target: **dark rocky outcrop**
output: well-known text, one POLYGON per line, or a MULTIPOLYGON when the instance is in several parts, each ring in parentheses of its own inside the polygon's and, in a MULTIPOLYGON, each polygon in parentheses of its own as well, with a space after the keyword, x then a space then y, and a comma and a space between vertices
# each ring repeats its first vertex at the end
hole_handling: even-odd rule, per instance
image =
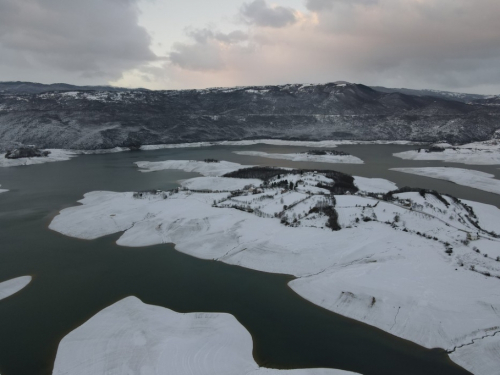
POLYGON ((34 147, 22 147, 10 151, 6 151, 5 158, 12 159, 26 158, 43 157, 47 157, 50 153, 50 151, 42 151, 34 147))

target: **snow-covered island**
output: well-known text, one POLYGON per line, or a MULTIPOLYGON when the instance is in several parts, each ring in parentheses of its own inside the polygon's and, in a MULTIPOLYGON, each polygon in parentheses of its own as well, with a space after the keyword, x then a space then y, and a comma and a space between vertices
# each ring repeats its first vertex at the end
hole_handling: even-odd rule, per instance
POLYGON ((52 375, 74 374, 78 375, 141 374, 204 375, 233 375, 237 374, 258 375, 349 375, 354 373, 340 370, 324 369, 277 370, 260 367, 254 360, 252 354, 252 339, 249 333, 232 315, 223 313, 178 313, 163 307, 145 304, 135 297, 128 297, 106 308, 63 338, 59 346, 52 375))
POLYGON ((306 152, 284 154, 276 153, 270 153, 255 151, 234 151, 235 154, 261 157, 273 159, 281 159, 295 161, 334 163, 357 164, 363 164, 364 162, 359 158, 342 151, 330 150, 310 150, 306 152))
POLYGON ((500 180, 495 179, 495 175, 479 171, 467 169, 444 167, 423 167, 421 168, 392 168, 391 170, 438 179, 449 181, 461 185, 489 192, 496 194, 500 194, 500 180))
POLYGON ((390 181, 354 177, 335 171, 298 170, 268 167, 246 167, 234 163, 172 160, 161 162, 137 162, 143 172, 171 169, 195 171, 205 176, 183 181, 181 187, 173 190, 120 193, 99 191, 87 193, 79 206, 63 209, 50 224, 51 229, 72 237, 91 240, 111 233, 124 232, 116 243, 123 246, 144 246, 173 242, 177 250, 199 258, 215 260, 262 271, 295 275, 289 285, 298 294, 316 304, 332 311, 364 322, 429 348, 440 347, 447 350, 454 361, 477 375, 490 374, 500 367, 500 357, 491 354, 500 350, 500 219, 500 210, 492 206, 465 201, 433 191, 407 188, 398 189, 390 181))
POLYGON ((49 162, 66 161, 77 155, 75 151, 56 149, 48 149, 40 150, 30 147, 26 148, 21 148, 0 155, 0 167, 5 167, 24 166, 37 164, 41 164, 49 162))
POLYGON ((32 278, 31 276, 23 276, 1 282, 0 283, 0 300, 8 297, 18 292, 25 287, 31 282, 32 278))
MULTIPOLYGON (((447 143, 441 143, 435 144, 427 148, 421 148, 414 150, 392 154, 395 156, 402 159, 423 161, 434 160, 440 160, 444 162, 460 163, 472 165, 491 165, 500 164, 500 139, 493 139, 488 141, 478 142, 457 146, 454 146, 447 143)), ((498 136, 500 137, 500 132, 498 136)))

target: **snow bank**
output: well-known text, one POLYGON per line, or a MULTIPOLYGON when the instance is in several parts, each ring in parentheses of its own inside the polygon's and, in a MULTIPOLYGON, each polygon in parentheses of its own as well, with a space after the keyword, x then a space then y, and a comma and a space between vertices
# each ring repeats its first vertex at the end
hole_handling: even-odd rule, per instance
POLYGON ((384 179, 376 178, 367 178, 358 176, 354 176, 354 183, 358 188, 359 190, 367 192, 380 193, 385 193, 394 190, 398 188, 396 184, 390 181, 384 179))
POLYGON ((352 155, 312 155, 305 153, 294 153, 286 154, 270 153, 254 151, 234 151, 234 153, 241 155, 255 156, 273 159, 281 159, 295 161, 316 162, 333 163, 356 164, 363 164, 364 162, 360 159, 352 155))
POLYGON ((30 165, 39 164, 50 162, 64 161, 68 160, 77 155, 77 152, 68 150, 54 149, 47 149, 41 151, 50 151, 49 155, 45 157, 23 158, 13 159, 9 159, 5 158, 5 154, 0 154, 0 167, 9 167, 30 165))
POLYGON ((5 281, 0 283, 0 300, 8 297, 16 293, 22 289, 28 284, 29 284, 32 278, 31 276, 22 276, 16 278, 5 281))
POLYGON ((461 163, 475 165, 489 165, 500 164, 500 142, 496 141, 487 141, 483 142, 479 142, 458 146, 453 146, 445 143, 435 144, 436 147, 444 148, 445 150, 441 152, 427 152, 423 148, 419 153, 418 150, 414 150, 393 154, 393 156, 403 159, 423 161, 434 160, 440 160, 444 162, 461 163))
POLYGON ((252 167, 251 165, 247 166, 243 166, 239 164, 225 161, 215 162, 209 162, 189 160, 166 160, 168 161, 154 162, 141 161, 134 163, 139 167, 141 172, 151 172, 170 169, 176 169, 188 172, 196 172, 201 174, 204 176, 221 176, 227 173, 241 169, 243 167, 252 167))
POLYGON ((497 194, 500 194, 500 180, 494 179, 495 176, 491 174, 479 171, 458 168, 438 167, 424 167, 422 168, 392 168, 391 170, 428 177, 438 179, 440 179, 453 182, 457 184, 497 194))
POLYGON ((275 375, 331 375, 354 374, 343 371, 326 369, 278 370, 259 368, 252 356, 252 337, 232 315, 223 313, 178 313, 166 308, 145 304, 135 297, 128 297, 106 308, 63 338, 59 346, 52 375, 70 374, 76 375, 137 374, 147 375, 160 374, 191 375, 224 375, 247 374, 258 375, 262 374, 275 375))
MULTIPOLYGON (((8 191, 8 189, 0 189, 0 193, 3 193, 8 191)), ((0 186, 1 188, 1 184, 0 186)))

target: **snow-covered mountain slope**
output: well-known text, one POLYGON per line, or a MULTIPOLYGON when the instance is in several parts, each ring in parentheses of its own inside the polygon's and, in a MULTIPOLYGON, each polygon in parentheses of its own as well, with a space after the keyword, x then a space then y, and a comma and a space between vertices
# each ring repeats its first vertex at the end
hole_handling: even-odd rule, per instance
POLYGON ((437 98, 442 99, 460 101, 466 103, 476 100, 480 100, 485 99, 489 97, 488 95, 474 94, 455 92, 446 91, 430 89, 420 89, 394 88, 389 88, 378 86, 372 86, 373 89, 381 92, 388 93, 400 93, 408 95, 424 97, 425 96, 437 98))
POLYGON ((458 143, 486 140, 499 128, 500 108, 429 97, 412 96, 399 93, 383 93, 359 84, 332 83, 313 85, 289 85, 206 89, 201 90, 161 91, 133 90, 126 91, 96 90, 92 91, 76 89, 38 93, 26 93, 12 92, 0 93, 0 151, 24 144, 32 144, 39 148, 96 149, 158 144, 266 138, 297 140, 351 139, 356 140, 403 140, 435 142, 441 140, 458 143))

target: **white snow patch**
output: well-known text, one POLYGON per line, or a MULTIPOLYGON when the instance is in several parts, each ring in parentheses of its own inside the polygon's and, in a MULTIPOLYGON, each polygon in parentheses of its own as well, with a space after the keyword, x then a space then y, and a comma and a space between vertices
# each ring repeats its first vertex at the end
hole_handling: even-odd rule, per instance
MULTIPOLYGON (((63 92, 58 95, 65 97, 64 96, 72 97, 74 98, 78 97, 79 92, 73 91, 71 92, 63 92)), ((55 92, 54 95, 52 96, 55 96, 55 92)))
POLYGON ((234 151, 234 153, 241 155, 255 156, 273 159, 281 159, 295 161, 317 162, 332 163, 360 164, 364 163, 362 160, 352 155, 312 155, 305 153, 292 153, 288 154, 270 153, 255 151, 234 151))
POLYGON ((421 168, 392 168, 391 170, 412 174, 449 181, 461 185, 489 192, 496 194, 500 194, 500 180, 495 179, 493 174, 491 174, 479 171, 459 168, 437 167, 425 167, 421 168))
POLYGON ((8 297, 16 293, 22 289, 28 284, 29 284, 32 278, 31 276, 22 276, 16 278, 5 281, 0 283, 0 300, 8 297))
POLYGON ((206 176, 220 176, 240 169, 243 167, 252 167, 251 165, 243 166, 241 164, 224 161, 216 162, 209 162, 189 160, 166 160, 168 161, 154 162, 141 161, 134 163, 139 167, 141 172, 149 172, 172 169, 182 170, 188 172, 196 172, 206 176))
POLYGON ((52 375, 72 374, 78 375, 137 374, 147 375, 160 374, 191 375, 230 375, 241 374, 258 375, 262 374, 275 375, 345 375, 354 373, 339 370, 321 369, 279 370, 260 368, 252 356, 252 339, 250 334, 232 315, 224 313, 178 313, 163 307, 145 304, 136 297, 128 297, 104 309, 64 337, 59 346, 52 375))
POLYGON ((354 176, 354 183, 358 188, 359 190, 367 192, 380 193, 385 193, 394 190, 398 188, 396 184, 390 181, 385 179, 375 178, 367 178, 358 176, 354 176))
MULTIPOLYGON (((0 189, 0 193, 3 193, 8 191, 8 189, 0 189)), ((0 186, 1 188, 1 184, 0 186)))

